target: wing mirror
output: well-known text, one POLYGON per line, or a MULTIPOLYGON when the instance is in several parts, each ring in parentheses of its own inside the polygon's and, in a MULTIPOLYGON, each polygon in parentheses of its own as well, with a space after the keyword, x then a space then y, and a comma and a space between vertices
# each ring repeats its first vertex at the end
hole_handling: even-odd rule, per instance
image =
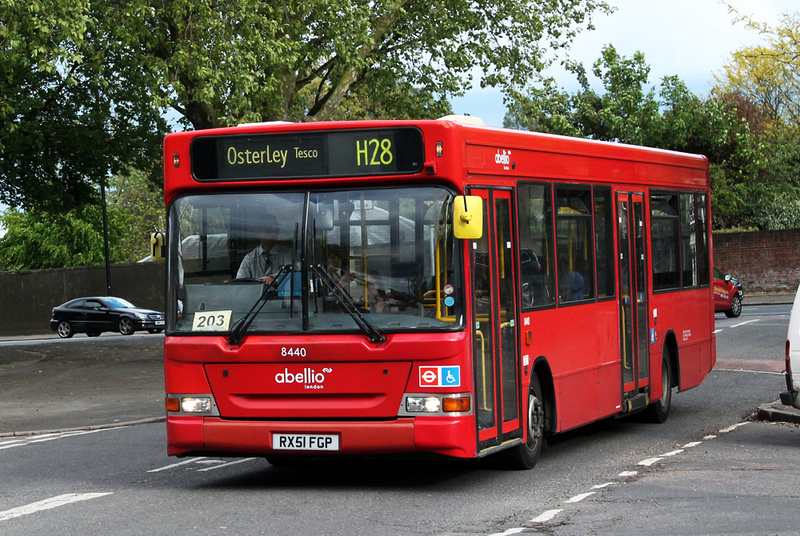
POLYGON ((482 237, 483 225, 483 201, 480 196, 457 196, 454 201, 453 220, 453 228, 455 237, 461 239, 478 239, 482 237))

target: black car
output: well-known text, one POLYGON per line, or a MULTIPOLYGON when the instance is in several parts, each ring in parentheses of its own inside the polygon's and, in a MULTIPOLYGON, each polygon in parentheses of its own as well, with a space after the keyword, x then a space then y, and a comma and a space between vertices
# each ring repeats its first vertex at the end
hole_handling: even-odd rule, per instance
POLYGON ((146 330, 151 333, 159 333, 164 329, 165 321, 165 313, 137 307, 125 299, 107 296, 108 297, 88 297, 76 298, 52 309, 51 330, 58 333, 61 338, 70 338, 76 333, 84 332, 91 337, 99 336, 103 331, 112 331, 130 335, 139 330, 146 330))

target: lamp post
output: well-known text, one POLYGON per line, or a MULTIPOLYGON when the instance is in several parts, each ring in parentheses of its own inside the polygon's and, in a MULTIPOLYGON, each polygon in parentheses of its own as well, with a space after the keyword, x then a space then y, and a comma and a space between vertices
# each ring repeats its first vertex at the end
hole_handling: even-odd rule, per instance
POLYGON ((107 295, 112 296, 111 286, 109 253, 108 236, 108 224, 106 206, 105 186, 104 182, 101 182, 102 211, 103 221, 104 245, 104 249, 106 273, 106 279, 107 295))

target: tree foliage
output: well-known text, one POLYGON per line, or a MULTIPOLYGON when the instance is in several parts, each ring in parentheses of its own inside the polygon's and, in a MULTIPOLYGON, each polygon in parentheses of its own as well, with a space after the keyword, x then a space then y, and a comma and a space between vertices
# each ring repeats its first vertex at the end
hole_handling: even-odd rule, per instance
POLYGON ((741 118, 749 124, 752 132, 763 147, 763 164, 747 188, 740 188, 736 200, 746 217, 742 218, 741 226, 765 229, 800 228, 800 12, 783 14, 777 25, 772 26, 739 14, 731 7, 731 12, 737 15, 737 21, 760 33, 765 42, 757 46, 745 47, 735 51, 717 78, 718 84, 714 91, 717 98, 734 104, 741 118))
POLYGON ((483 84, 506 86, 522 83, 540 69, 583 28, 589 26, 593 11, 609 9, 602 0, 442 0, 432 3, 426 0, 169 0, 0 0, 0 202, 27 210, 65 211, 96 202, 97 186, 128 167, 140 168, 157 181, 161 138, 166 128, 163 113, 173 107, 185 124, 199 129, 252 121, 346 119, 378 117, 428 117, 449 111, 448 97, 465 91, 473 68, 484 70, 483 84))
POLYGON ((732 53, 731 59, 717 76, 718 84, 715 91, 721 94, 734 93, 741 95, 743 99, 754 103, 765 117, 764 134, 778 138, 790 130, 794 136, 800 134, 800 68, 800 12, 783 14, 778 25, 772 26, 738 14, 734 8, 729 9, 737 15, 737 21, 760 33, 765 40, 764 44, 742 48, 732 53))
POLYGON ((676 76, 664 77, 659 89, 648 86, 649 69, 643 54, 637 52, 632 58, 621 57, 613 46, 606 46, 593 66, 593 74, 602 84, 602 91, 594 90, 582 65, 571 66, 578 79, 580 90, 574 94, 558 89, 553 80, 547 81, 544 87, 530 89, 527 94, 517 94, 505 119, 506 126, 618 142, 635 144, 706 155, 711 165, 714 224, 719 228, 735 225, 745 218, 747 211, 741 202, 751 192, 758 189, 757 179, 763 163, 760 146, 750 132, 748 123, 739 116, 737 108, 727 101, 713 98, 702 99, 690 92, 684 83, 676 76))
MULTIPOLYGON (((33 209, 24 212, 12 209, 0 217, 0 223, 8 230, 0 240, 0 270, 24 270, 105 264, 105 259, 102 208, 99 203, 92 205, 86 204, 65 212, 56 212, 33 209)), ((142 172, 122 173, 114 179, 107 192, 107 211, 110 263, 134 262, 149 255, 149 232, 166 228, 162 194, 142 172)))
POLYGON ((153 105, 145 75, 126 52, 112 45, 93 4, 85 0, 0 0, 0 46, 3 56, 0 62, 0 201, 14 207, 52 211, 66 211, 97 200, 97 185, 131 165, 157 174, 161 139, 166 127, 158 109, 153 105))
POLYGON ((173 1, 133 0, 122 5, 108 1, 103 15, 110 19, 113 36, 151 76, 151 89, 196 129, 234 124, 243 121, 284 120, 323 120, 336 117, 354 96, 369 94, 373 107, 388 111, 391 117, 426 111, 422 105, 431 102, 441 105, 444 97, 460 94, 468 85, 469 73, 476 67, 487 73, 480 83, 504 86, 520 84, 539 71, 552 55, 551 50, 563 49, 581 28, 589 25, 591 12, 608 9, 601 0, 439 0, 282 0, 271 2, 248 0, 173 1), (402 96, 396 90, 416 88, 402 96))

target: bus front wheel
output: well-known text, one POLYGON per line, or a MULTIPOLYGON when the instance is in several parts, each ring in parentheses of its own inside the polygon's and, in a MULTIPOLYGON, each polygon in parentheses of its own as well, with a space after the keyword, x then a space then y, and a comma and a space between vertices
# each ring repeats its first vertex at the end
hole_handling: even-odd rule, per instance
POLYGON ((527 411, 527 438, 525 442, 504 452, 508 467, 515 469, 531 469, 536 465, 546 440, 545 433, 545 409, 541 386, 537 374, 533 373, 531 379, 528 396, 527 411))
POLYGON ((654 402, 646 409, 645 417, 648 422, 657 423, 662 423, 666 421, 669 415, 671 406, 672 384, 672 372, 670 362, 670 352, 665 346, 663 350, 662 367, 662 395, 660 399, 654 402))

